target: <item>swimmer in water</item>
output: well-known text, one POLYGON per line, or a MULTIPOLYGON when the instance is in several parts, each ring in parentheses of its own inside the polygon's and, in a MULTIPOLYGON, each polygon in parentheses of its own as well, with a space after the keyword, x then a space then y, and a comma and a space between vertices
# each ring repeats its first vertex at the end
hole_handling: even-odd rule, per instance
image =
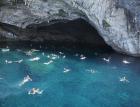
POLYGON ((43 90, 41 90, 38 88, 32 88, 28 93, 29 95, 42 94, 43 92, 43 90))
POLYGON ((86 58, 84 55, 80 55, 80 59, 83 60, 87 59, 86 58))
POLYGON ((32 55, 32 51, 27 51, 29 52, 25 52, 25 53, 27 56, 31 56, 32 55))
POLYGON ((127 82, 128 83, 130 81, 125 78, 127 77, 122 77, 121 79, 120 77, 120 82, 127 82))
POLYGON ((11 50, 7 47, 0 50, 3 52, 9 52, 11 50))
POLYGON ((89 69, 85 71, 87 71, 93 73, 93 74, 97 72, 98 71, 96 71, 93 69, 89 69))
POLYGON ((67 57, 65 55, 61 58, 65 59, 67 57))
POLYGON ((36 58, 29 59, 29 61, 37 61, 41 59, 38 57, 34 57, 36 58))
POLYGON ((13 62, 19 63, 23 62, 23 59, 16 61, 13 62))
POLYGON ((28 74, 26 77, 24 77, 23 81, 18 85, 21 86, 30 81, 32 81, 32 80, 28 74))
POLYGON ((5 63, 8 64, 10 64, 14 62, 12 61, 11 61, 5 60, 5 63))
POLYGON ((41 51, 36 49, 31 49, 31 52, 36 52, 41 51))
POLYGON ((125 64, 129 64, 132 63, 126 60, 121 61, 125 64))
POLYGON ((62 72, 66 73, 70 71, 70 69, 64 68, 64 71, 62 72))
POLYGON ((104 61, 109 62, 110 62, 110 59, 112 58, 103 58, 104 61))
POLYGON ((43 64, 48 65, 54 62, 51 60, 48 62, 46 62, 43 64))
POLYGON ((63 52, 59 52, 60 56, 61 55, 65 54, 63 52))

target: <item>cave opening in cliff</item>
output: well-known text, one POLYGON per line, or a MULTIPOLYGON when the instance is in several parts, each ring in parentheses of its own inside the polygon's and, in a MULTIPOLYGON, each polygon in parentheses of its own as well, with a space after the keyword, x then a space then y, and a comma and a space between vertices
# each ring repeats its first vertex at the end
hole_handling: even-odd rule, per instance
POLYGON ((111 47, 107 45, 96 29, 92 26, 86 21, 85 20, 80 18, 81 19, 71 20, 53 20, 48 23, 35 24, 27 26, 27 30, 28 29, 35 31, 36 34, 35 39, 37 41, 41 40, 48 43, 53 44, 69 46, 74 45, 82 47, 100 48, 109 49, 111 50, 111 47))
MULTIPOLYGON (((36 46, 38 46, 38 44, 46 45, 46 44, 51 46, 52 45, 56 47, 60 47, 64 46, 68 48, 76 47, 85 49, 86 48, 99 49, 103 49, 108 51, 112 51, 112 48, 106 44, 102 37, 101 36, 96 29, 92 26, 86 21, 85 20, 80 18, 81 19, 71 20, 52 20, 48 23, 49 22, 45 22, 38 24, 32 24, 27 26, 26 29, 22 30, 18 30, 19 28, 14 27, 16 26, 7 25, 3 24, 2 26, 7 30, 14 33, 15 31, 18 38, 19 36, 19 40, 11 43, 10 41, 6 42, 6 44, 14 47, 15 45, 18 46, 23 46, 33 44, 36 46), (21 43, 23 45, 20 45, 21 43), (18 43, 19 45, 17 45, 18 43)), ((6 45, 2 43, 1 46, 4 45, 6 45)))
POLYGON ((0 0, 0 107, 140 107, 140 29, 140 4, 139 0, 0 0), (138 57, 132 57, 136 55, 138 57))

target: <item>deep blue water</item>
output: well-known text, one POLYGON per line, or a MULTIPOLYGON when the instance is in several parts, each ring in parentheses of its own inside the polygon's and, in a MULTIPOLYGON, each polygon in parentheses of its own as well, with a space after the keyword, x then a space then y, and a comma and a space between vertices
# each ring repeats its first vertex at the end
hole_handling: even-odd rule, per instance
POLYGON ((77 51, 70 50, 68 51, 46 49, 42 49, 38 51, 31 52, 31 47, 29 48, 11 49, 6 51, 2 49, 0 52, 0 107, 140 107, 140 62, 139 58, 135 58, 118 54, 114 52, 102 52, 93 50, 77 51), (33 95, 27 93, 33 89, 31 88, 39 88, 39 91, 43 92, 39 94, 37 93, 33 95), (25 77, 29 76, 33 80, 22 83, 25 77))

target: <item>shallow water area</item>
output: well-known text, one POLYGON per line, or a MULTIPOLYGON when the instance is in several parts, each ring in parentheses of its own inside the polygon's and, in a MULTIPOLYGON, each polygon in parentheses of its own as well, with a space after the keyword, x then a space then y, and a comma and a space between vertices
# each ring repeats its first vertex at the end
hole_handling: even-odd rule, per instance
POLYGON ((136 107, 140 106, 140 69, 139 62, 140 64, 140 59, 115 53, 114 51, 105 51, 101 49, 83 49, 71 48, 73 49, 63 47, 59 48, 55 48, 55 46, 44 46, 40 45, 34 46, 31 44, 23 48, 16 46, 14 48, 9 46, 2 46, 0 53, 0 107, 63 107, 136 107))

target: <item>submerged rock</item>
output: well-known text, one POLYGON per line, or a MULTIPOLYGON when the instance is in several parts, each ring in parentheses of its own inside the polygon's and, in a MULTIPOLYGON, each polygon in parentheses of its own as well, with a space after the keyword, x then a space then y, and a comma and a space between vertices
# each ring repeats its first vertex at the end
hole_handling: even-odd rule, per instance
MULTIPOLYGON (((108 45, 109 45, 114 49, 119 52, 121 52, 135 56, 140 56, 140 34, 139 30, 140 24, 139 18, 140 20, 139 6, 140 8, 139 1, 140 0, 132 0, 134 1, 126 0, 72 0, 23 0, 25 1, 19 0, 6 0, 2 3, 3 5, 0 9, 0 25, 3 30, 0 29, 1 35, 8 38, 19 38, 25 40, 30 39, 34 37, 33 35, 28 37, 27 34, 30 34, 31 29, 34 29, 33 31, 41 25, 42 26, 49 26, 55 23, 60 22, 60 20, 66 21, 74 20, 78 18, 82 18, 90 23, 100 34, 100 35, 108 45), (35 28, 31 25, 36 25, 35 28), (25 35, 24 37, 19 35, 25 35), (8 37, 4 35, 9 35, 8 37), (59 21, 55 21, 58 20, 59 18, 59 21), (51 20, 56 20, 54 21, 51 20), (4 24, 9 24, 7 25, 4 24)), ((67 39, 72 40, 70 36, 61 36, 61 40, 63 40, 67 39)), ((48 38, 53 38, 53 40, 56 36, 52 36, 48 38)))

